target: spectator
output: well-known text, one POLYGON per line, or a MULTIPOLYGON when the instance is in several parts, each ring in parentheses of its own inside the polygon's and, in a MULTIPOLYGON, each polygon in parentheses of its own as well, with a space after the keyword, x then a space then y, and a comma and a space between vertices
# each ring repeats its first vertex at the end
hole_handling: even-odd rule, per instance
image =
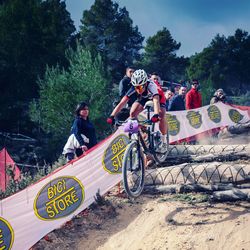
MULTIPOLYGON (((119 84, 119 93, 120 99, 122 99, 130 88, 131 88, 131 77, 134 72, 134 68, 130 66, 126 68, 126 73, 124 77, 122 79, 119 84)), ((128 103, 128 107, 131 107, 134 101, 136 100, 136 96, 134 96, 134 97, 130 99, 128 103)))
POLYGON ((185 110, 185 99, 186 91, 186 87, 182 86, 181 88, 180 86, 179 92, 178 94, 174 96, 169 100, 168 111, 178 111, 185 110))
POLYGON ((174 91, 174 95, 179 95, 179 92, 181 85, 173 83, 174 87, 173 86, 174 90, 173 93, 174 91))
POLYGON ((199 84, 198 80, 194 79, 192 82, 191 89, 187 92, 186 97, 186 108, 187 110, 194 109, 198 108, 202 106, 202 99, 201 94, 198 90, 199 86, 199 84))
MULTIPOLYGON (((131 81, 131 77, 134 72, 134 68, 130 66, 129 65, 126 69, 126 71, 125 75, 122 79, 119 84, 119 92, 120 100, 124 97, 127 92, 132 86, 131 81)), ((129 111, 133 103, 137 98, 136 95, 130 97, 132 98, 128 101, 127 106, 122 109, 121 110, 121 111, 117 113, 116 117, 116 121, 125 121, 129 116, 129 111)), ((119 101, 114 103, 115 104, 114 107, 119 103, 119 101)))
MULTIPOLYGON (((201 94, 198 90, 199 86, 199 84, 198 80, 194 79, 191 84, 191 89, 187 92, 186 97, 186 108, 187 110, 199 108, 202 106, 202 99, 201 94)), ((194 135, 186 139, 186 141, 190 144, 196 144, 196 142, 198 137, 194 135)))
MULTIPOLYGON (((162 137, 165 138, 167 133, 167 126, 168 126, 166 118, 166 100, 164 92, 162 88, 162 84, 159 74, 155 72, 154 71, 151 75, 150 79, 156 84, 158 92, 160 96, 160 119, 161 119, 159 124, 159 128, 162 133, 162 137)), ((165 143, 165 139, 163 139, 164 141, 165 143)))
MULTIPOLYGON (((210 104, 215 104, 213 103, 221 102, 225 103, 226 101, 226 96, 224 90, 220 88, 221 89, 217 89, 214 94, 210 101, 210 104)), ((218 139, 218 135, 221 130, 223 130, 224 127, 220 127, 222 128, 215 128, 210 131, 210 135, 214 140, 218 139)))
POLYGON ((167 90, 165 93, 166 101, 166 111, 168 111, 169 103, 170 99, 174 96, 174 94, 171 90, 167 90))
POLYGON ((215 104, 213 103, 221 102, 225 103, 226 101, 226 95, 224 91, 222 90, 224 89, 219 88, 221 89, 217 89, 214 94, 210 101, 210 104, 215 104))
POLYGON ((73 125, 71 129, 71 134, 69 137, 67 142, 64 147, 63 152, 68 162, 69 161, 73 159, 74 159, 75 153, 77 157, 78 157, 83 154, 83 153, 97 144, 96 135, 94 126, 89 120, 89 110, 88 106, 85 102, 81 102, 81 103, 77 105, 75 112, 76 117, 74 121, 73 125))
POLYGON ((161 89, 163 84, 161 79, 158 73, 154 72, 152 74, 151 72, 150 79, 157 83, 158 87, 159 85, 161 89))

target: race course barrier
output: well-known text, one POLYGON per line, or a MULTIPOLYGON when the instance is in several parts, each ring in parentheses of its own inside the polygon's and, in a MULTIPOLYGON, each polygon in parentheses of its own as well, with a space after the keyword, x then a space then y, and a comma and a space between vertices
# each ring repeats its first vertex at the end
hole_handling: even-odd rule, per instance
MULTIPOLYGON (((121 126, 116 132, 79 158, 60 168, 36 183, 17 193, 0 201, 0 249, 18 249, 23 250, 28 249, 48 233, 61 226, 94 202, 94 197, 99 190, 101 196, 116 185, 121 179, 121 164, 125 149, 129 141, 127 134, 123 133, 121 126)), ((169 123, 170 133, 170 142, 185 138, 217 127, 238 124, 236 123, 249 121, 249 116, 247 112, 219 103, 220 104, 205 106, 199 109, 188 111, 168 112, 167 115, 169 123)))

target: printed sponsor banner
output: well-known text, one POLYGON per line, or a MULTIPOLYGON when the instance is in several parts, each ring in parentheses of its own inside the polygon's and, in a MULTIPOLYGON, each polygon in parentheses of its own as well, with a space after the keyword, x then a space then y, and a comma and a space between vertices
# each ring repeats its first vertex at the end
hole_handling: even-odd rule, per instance
MULTIPOLYGON (((102 195, 104 194, 121 180, 121 164, 126 146, 129 142, 128 136, 124 132, 121 126, 115 133, 97 145, 83 156, 60 168, 35 184, 5 199, 0 201, 0 249, 12 249, 25 250, 30 248, 45 235, 64 224, 67 221, 94 202, 94 197, 98 191, 102 195)), ((246 122, 250 120, 248 112, 222 103, 212 105, 206 106, 199 109, 185 111, 167 112, 166 117, 169 126, 170 142, 172 142, 198 134, 217 127, 233 125, 246 122)), ((144 117, 142 112, 140 117, 144 117)))
POLYGON ((2 250, 6 249, 7 250, 12 248, 12 246, 14 239, 14 232, 10 224, 4 219, 0 217, 0 249, 2 250))
POLYGON ((243 123, 249 121, 250 117, 247 111, 240 110, 229 105, 220 102, 215 104, 211 105, 204 106, 198 109, 189 110, 181 111, 167 111, 166 117, 168 124, 169 134, 169 138, 170 142, 175 142, 210 130, 215 128, 235 125, 239 123, 243 123))
POLYGON ((59 219, 66 216, 70 214, 74 211, 81 205, 84 200, 84 188, 81 182, 77 178, 69 176, 63 176, 55 179, 46 184, 41 190, 36 197, 34 203, 34 207, 35 213, 38 218, 42 220, 50 220, 59 219))
POLYGON ((112 174, 119 174, 123 171, 121 170, 122 166, 122 161, 126 147, 129 142, 129 139, 127 135, 120 135, 114 139, 110 144, 110 145, 105 151, 103 158, 103 168, 108 172, 112 174))
POLYGON ((208 107, 207 110, 208 116, 210 119, 212 121, 217 124, 221 122, 222 117, 220 109, 215 105, 212 105, 208 107))

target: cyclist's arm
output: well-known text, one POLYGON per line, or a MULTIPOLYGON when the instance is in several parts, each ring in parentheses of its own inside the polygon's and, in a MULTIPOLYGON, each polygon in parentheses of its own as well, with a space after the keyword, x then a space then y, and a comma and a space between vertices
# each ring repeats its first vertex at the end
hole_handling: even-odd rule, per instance
POLYGON ((159 116, 160 110, 160 104, 159 95, 157 94, 158 95, 154 95, 153 98, 154 112, 154 114, 158 114, 159 116))
POLYGON ((120 110, 121 112, 121 109, 125 106, 129 99, 129 98, 128 96, 124 96, 119 103, 114 109, 111 114, 111 116, 115 116, 120 110))

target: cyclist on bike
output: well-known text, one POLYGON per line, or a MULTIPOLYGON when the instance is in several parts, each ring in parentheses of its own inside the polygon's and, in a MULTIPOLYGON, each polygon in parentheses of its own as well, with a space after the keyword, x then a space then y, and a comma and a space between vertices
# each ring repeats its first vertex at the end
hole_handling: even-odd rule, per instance
POLYGON ((159 91, 156 83, 149 79, 145 71, 140 69, 134 72, 131 78, 131 82, 133 86, 130 88, 126 94, 117 105, 112 112, 110 116, 106 121, 110 124, 114 124, 115 122, 114 116, 122 109, 135 93, 137 97, 137 99, 133 104, 130 111, 130 118, 133 119, 137 118, 138 114, 143 111, 145 103, 149 100, 153 100, 154 110, 154 114, 150 120, 155 123, 160 121, 159 127, 162 134, 162 148, 164 151, 167 147, 167 141, 166 137, 167 131, 167 127, 165 119, 166 107, 166 100, 163 92, 159 91))

